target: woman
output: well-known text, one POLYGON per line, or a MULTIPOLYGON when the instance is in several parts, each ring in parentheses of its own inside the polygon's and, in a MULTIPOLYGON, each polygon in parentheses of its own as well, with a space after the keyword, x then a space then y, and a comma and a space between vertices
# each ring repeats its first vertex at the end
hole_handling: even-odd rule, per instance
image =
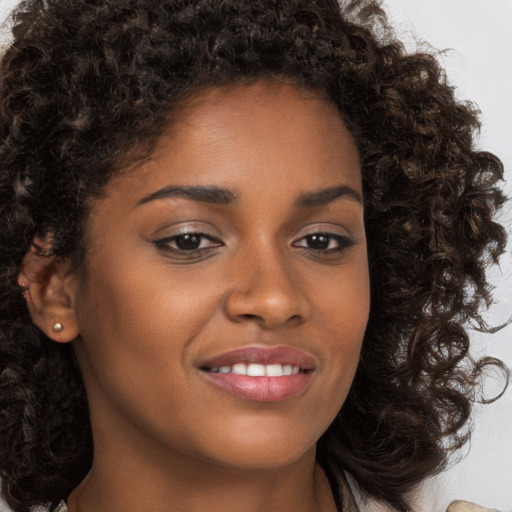
POLYGON ((356 510, 346 473, 362 495, 402 512, 411 509, 410 495, 419 482, 444 468, 450 452, 464 444, 480 373, 489 360, 471 361, 466 326, 490 300, 485 271, 487 261, 496 262, 505 244, 504 229, 491 219, 505 199, 496 185, 503 171, 495 156, 473 150, 476 112, 455 100, 434 57, 424 54, 407 55, 387 28, 377 2, 353 2, 340 8, 334 0, 246 1, 34 0, 23 3, 15 16, 14 40, 2 57, 1 107, 1 324, 0 461, 5 499, 15 511, 40 506, 76 511, 167 510, 356 510))

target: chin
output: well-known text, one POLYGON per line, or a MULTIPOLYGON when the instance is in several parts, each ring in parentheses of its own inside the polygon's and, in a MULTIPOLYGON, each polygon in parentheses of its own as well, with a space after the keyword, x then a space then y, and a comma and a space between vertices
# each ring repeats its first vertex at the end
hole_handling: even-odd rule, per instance
POLYGON ((242 435, 238 433, 211 445, 219 447, 210 457, 217 460, 221 465, 234 468, 251 470, 266 469, 277 469, 292 465, 305 458, 310 456, 314 458, 317 438, 302 434, 301 436, 295 429, 284 429, 280 435, 276 435, 276 431, 264 433, 255 429, 251 431, 247 431, 242 435))
POLYGON ((297 451, 281 450, 276 453, 276 450, 269 450, 265 452, 258 450, 249 451, 245 450, 241 450, 229 457, 225 457, 218 461, 221 465, 230 468, 240 470, 276 470, 292 466, 305 458, 308 458, 309 454, 314 458, 315 450, 315 445, 304 452, 297 451))

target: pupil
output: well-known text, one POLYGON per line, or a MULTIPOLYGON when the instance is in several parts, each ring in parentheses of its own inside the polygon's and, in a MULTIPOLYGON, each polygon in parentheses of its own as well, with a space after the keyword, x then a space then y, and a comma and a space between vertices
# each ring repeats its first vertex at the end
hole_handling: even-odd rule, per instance
POLYGON ((192 234, 186 234, 188 235, 183 235, 177 238, 176 238, 175 242, 177 247, 182 250, 195 250, 200 246, 201 238, 200 236, 192 234))
POLYGON ((319 249, 326 249, 329 245, 329 237, 325 235, 310 235, 308 238, 308 244, 310 248, 319 249))

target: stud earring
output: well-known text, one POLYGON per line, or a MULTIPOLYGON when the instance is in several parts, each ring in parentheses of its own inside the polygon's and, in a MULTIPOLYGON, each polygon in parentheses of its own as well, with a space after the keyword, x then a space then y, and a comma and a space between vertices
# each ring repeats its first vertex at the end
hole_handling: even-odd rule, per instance
POLYGON ((57 333, 62 331, 64 328, 63 324, 62 324, 58 322, 53 325, 53 331, 57 333))

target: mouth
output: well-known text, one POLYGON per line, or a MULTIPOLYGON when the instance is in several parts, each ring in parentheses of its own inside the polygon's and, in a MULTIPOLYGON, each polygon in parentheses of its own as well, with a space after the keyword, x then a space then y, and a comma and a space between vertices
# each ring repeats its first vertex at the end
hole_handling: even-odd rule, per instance
POLYGON ((304 352, 288 347, 248 347, 221 354, 201 363, 199 370, 209 383, 242 399, 260 402, 274 402, 289 399, 306 390, 312 380, 315 370, 315 362, 313 358, 304 352))
POLYGON ((293 375, 310 372, 313 370, 300 368, 301 367, 290 364, 261 364, 253 363, 249 364, 237 363, 232 366, 224 366, 208 368, 201 368, 201 370, 208 371, 214 373, 245 375, 252 377, 280 377, 293 375))

